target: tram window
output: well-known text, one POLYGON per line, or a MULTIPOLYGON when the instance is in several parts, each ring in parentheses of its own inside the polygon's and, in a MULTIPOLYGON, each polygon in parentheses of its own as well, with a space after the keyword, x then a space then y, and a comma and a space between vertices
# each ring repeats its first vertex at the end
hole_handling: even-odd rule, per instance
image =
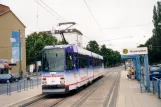
POLYGON ((74 68, 73 60, 73 56, 72 53, 66 53, 66 70, 73 70, 74 68))
POLYGON ((82 68, 83 67, 82 62, 82 57, 79 53, 78 55, 78 58, 79 68, 82 68))
POLYGON ((95 67, 98 67, 99 65, 99 61, 98 60, 100 59, 95 58, 95 67))
POLYGON ((87 56, 85 55, 83 56, 84 62, 84 67, 87 68, 88 68, 87 56))
POLYGON ((103 60, 102 59, 100 65, 102 68, 103 64, 103 60))
POLYGON ((97 61, 95 57, 94 59, 94 67, 98 66, 97 65, 97 61))
POLYGON ((102 60, 98 59, 98 67, 102 66, 101 65, 101 61, 102 60))
POLYGON ((99 68, 101 65, 101 61, 102 60, 98 59, 98 64, 99 68))
POLYGON ((79 63, 79 67, 82 68, 87 68, 88 67, 87 56, 79 54, 78 57, 79 62, 78 60, 79 63))
POLYGON ((93 58, 90 57, 89 60, 90 58, 90 66, 93 66, 93 58))
POLYGON ((74 53, 74 63, 77 69, 79 68, 79 62, 78 57, 76 53, 74 53))

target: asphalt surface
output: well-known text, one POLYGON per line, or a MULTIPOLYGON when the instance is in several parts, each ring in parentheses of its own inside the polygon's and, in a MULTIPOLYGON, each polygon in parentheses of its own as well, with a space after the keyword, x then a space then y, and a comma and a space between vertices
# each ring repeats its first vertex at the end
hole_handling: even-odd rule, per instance
POLYGON ((105 69, 106 73, 102 78, 98 79, 90 85, 81 89, 78 93, 73 92, 66 95, 52 95, 49 97, 44 98, 28 106, 29 107, 66 107, 116 107, 116 103, 118 92, 118 88, 120 81, 120 71, 124 70, 123 69, 122 67, 116 67, 112 68, 109 68, 105 69))
MULTIPOLYGON (((25 88, 24 85, 24 80, 25 80, 27 79, 23 79, 21 80, 17 83, 18 82, 9 83, 11 84, 10 88, 11 86, 10 90, 11 88, 11 95, 13 91, 14 92, 17 91, 17 84, 20 91, 20 89, 23 90, 25 89, 23 88, 27 89, 27 82, 25 82, 25 88), (21 83, 21 88, 20 86, 21 83)), ((7 83, 0 83, 0 95, 3 94, 7 94, 7 83)), ((31 77, 31 78, 33 81, 33 86, 32 84, 31 82, 31 87, 34 86, 37 86, 37 77, 35 76, 36 77, 31 77)), ((38 78, 38 85, 41 84, 40 75, 38 78)), ((30 87, 30 80, 28 80, 28 90, 30 87)))

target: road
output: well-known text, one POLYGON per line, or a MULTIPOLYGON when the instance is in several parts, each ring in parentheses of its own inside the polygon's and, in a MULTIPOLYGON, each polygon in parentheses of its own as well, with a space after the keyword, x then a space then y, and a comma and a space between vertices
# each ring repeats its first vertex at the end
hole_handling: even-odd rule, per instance
POLYGON ((116 103, 118 91, 118 87, 120 82, 120 73, 123 69, 123 67, 117 67, 113 68, 109 68, 104 71, 106 71, 106 75, 105 75, 101 78, 97 80, 90 85, 84 88, 80 91, 76 93, 71 93, 67 95, 56 95, 44 98, 36 102, 35 102, 28 106, 29 107, 40 107, 38 106, 45 107, 82 107, 116 107, 116 103))
MULTIPOLYGON (((0 83, 0 95, 3 94, 7 94, 7 84, 5 83, 0 83)), ((11 82, 11 92, 17 91, 17 82, 13 82, 12 84, 11 82)), ((35 76, 30 78, 33 80, 33 86, 36 86, 37 84, 37 77, 35 76)), ((20 83, 21 83, 21 90, 24 90, 24 84, 24 79, 23 79, 19 81, 19 87, 20 87, 20 83)), ((38 83, 39 85, 41 81, 40 80, 40 75, 38 78, 38 83)), ((29 79, 28 83, 28 88, 30 88, 30 81, 29 79)), ((26 84, 28 82, 25 83, 26 84)), ((27 85, 25 85, 26 87, 27 85)), ((19 88, 19 89, 20 89, 20 88, 19 88)))

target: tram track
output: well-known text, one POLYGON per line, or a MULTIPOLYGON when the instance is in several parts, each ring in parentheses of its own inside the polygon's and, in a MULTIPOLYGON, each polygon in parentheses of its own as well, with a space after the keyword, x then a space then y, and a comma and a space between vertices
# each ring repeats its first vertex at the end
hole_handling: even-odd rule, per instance
MULTIPOLYGON (((80 92, 76 93, 72 93, 65 95, 47 96, 47 95, 34 101, 27 104, 25 104, 19 107, 67 107, 68 105, 64 106, 63 102, 69 102, 67 103, 71 105, 69 106, 71 107, 78 107, 82 106, 82 105, 88 98, 93 93, 104 83, 105 79, 109 78, 109 77, 115 73, 117 72, 107 72, 103 78, 97 79, 97 81, 96 81, 89 86, 85 88, 83 88, 80 92), (71 101, 72 100, 74 101, 71 101)), ((116 82, 112 83, 115 84, 115 83, 116 82)), ((112 88, 114 88, 113 86, 112 88)), ((107 105, 106 103, 105 105, 107 105)))
MULTIPOLYGON (((96 91, 103 82, 104 82, 105 78, 100 78, 103 80, 98 81, 100 82, 92 87, 95 87, 84 96, 72 105, 71 107, 80 107, 91 94, 95 92, 95 89, 96 91)), ((108 77, 112 75, 114 73, 112 73, 108 75, 108 77)))
MULTIPOLYGON (((82 107, 80 106, 84 107, 84 105, 83 105, 86 100, 101 86, 105 80, 106 79, 108 78, 115 73, 117 72, 111 72, 109 75, 104 78, 102 78, 90 87, 87 89, 85 89, 81 92, 70 98, 65 99, 69 101, 66 101, 66 103, 62 102, 58 104, 55 106, 52 107, 65 107, 66 104, 66 107, 82 107), (74 99, 78 99, 73 101, 74 102, 68 100, 73 100, 74 99), (88 91, 84 93, 85 90, 89 90, 88 91)), ((117 81, 115 80, 113 83, 113 87, 111 89, 110 93, 112 93, 114 86, 115 85, 117 81)), ((108 105, 104 103, 101 105, 105 105, 103 106, 105 107, 108 105)), ((108 103, 109 99, 108 98, 108 101, 106 100, 108 103)), ((119 80, 118 78, 117 80, 119 80)), ((107 97, 109 97, 108 95, 107 97)))
MULTIPOLYGON (((93 95, 98 88, 100 88, 101 85, 103 85, 104 81, 108 78, 116 72, 112 73, 104 78, 103 78, 102 82, 101 80, 100 83, 96 86, 98 87, 96 87, 90 92, 85 95, 87 96, 83 96, 85 97, 81 99, 71 106, 72 107, 83 107, 87 104, 84 104, 89 97, 91 97, 91 95, 93 95)), ((105 107, 107 107, 107 105, 111 104, 111 100, 109 100, 113 98, 111 94, 112 94, 113 90, 115 90, 115 85, 118 79, 116 80, 112 83, 112 87, 110 89, 109 93, 106 97, 102 105, 105 107)))

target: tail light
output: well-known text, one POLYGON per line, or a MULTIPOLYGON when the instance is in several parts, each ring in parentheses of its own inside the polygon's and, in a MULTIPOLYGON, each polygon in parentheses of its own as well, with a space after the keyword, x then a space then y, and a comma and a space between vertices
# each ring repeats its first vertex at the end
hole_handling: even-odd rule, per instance
POLYGON ((41 79, 44 80, 46 80, 46 78, 41 79))
POLYGON ((43 78, 42 81, 42 85, 46 85, 47 84, 46 79, 47 78, 43 78))
POLYGON ((65 80, 63 76, 61 79, 60 77, 60 82, 61 84, 65 84, 65 80))

